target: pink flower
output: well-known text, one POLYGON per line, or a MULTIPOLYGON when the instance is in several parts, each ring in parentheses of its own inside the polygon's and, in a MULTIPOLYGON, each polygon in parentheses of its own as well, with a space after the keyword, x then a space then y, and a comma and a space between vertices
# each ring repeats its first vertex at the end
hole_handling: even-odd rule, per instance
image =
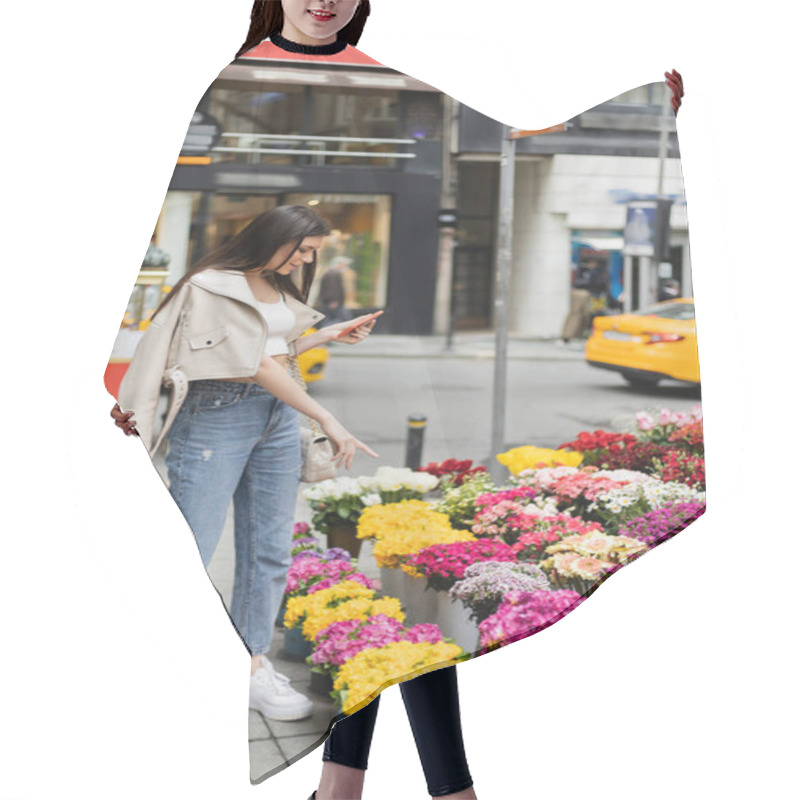
POLYGON ((678 421, 677 414, 669 409, 663 408, 659 414, 658 425, 664 426, 674 424, 678 421))
POLYGON ((652 416, 646 412, 638 412, 635 416, 640 431, 649 431, 653 429, 655 425, 655 422, 652 416))

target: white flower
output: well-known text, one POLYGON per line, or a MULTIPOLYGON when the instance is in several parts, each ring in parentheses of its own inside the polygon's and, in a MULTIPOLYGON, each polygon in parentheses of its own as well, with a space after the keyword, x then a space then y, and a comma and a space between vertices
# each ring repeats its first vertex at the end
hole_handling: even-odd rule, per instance
POLYGON ((600 470, 593 474, 597 477, 604 477, 614 481, 634 483, 641 483, 652 479, 652 477, 646 473, 638 471, 621 469, 615 470, 600 470))
POLYGON ((539 496, 523 507, 523 512, 531 516, 538 517, 542 517, 555 516, 560 513, 558 508, 557 501, 552 497, 539 496))
POLYGON ((379 494, 371 493, 372 494, 367 494, 361 497, 361 501, 365 506, 369 506, 378 505, 382 503, 382 499, 379 494))

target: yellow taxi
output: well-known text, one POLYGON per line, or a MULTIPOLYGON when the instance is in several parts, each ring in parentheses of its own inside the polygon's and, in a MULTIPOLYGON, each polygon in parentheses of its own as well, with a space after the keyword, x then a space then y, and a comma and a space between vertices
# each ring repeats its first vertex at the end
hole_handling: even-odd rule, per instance
MULTIPOLYGON (((298 355, 297 360, 302 377, 307 384, 321 380, 324 376, 326 365, 329 359, 329 350, 327 346, 323 346, 313 347, 298 355)), ((317 328, 312 328, 302 335, 306 336, 316 332, 317 328)))
POLYGON ((590 366, 618 371, 633 386, 654 386, 661 380, 666 378, 699 385, 700 377, 696 338, 695 314, 693 298, 675 298, 632 313, 596 317, 585 350, 586 361, 590 366))

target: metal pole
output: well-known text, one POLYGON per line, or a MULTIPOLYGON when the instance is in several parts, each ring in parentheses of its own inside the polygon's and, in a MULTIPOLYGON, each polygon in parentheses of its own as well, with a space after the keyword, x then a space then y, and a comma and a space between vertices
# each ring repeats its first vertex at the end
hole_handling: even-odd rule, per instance
MULTIPOLYGON (((664 84, 663 89, 662 113, 660 122, 658 183, 656 196, 658 200, 664 198, 664 179, 668 145, 668 137, 671 108, 669 88, 664 84)), ((647 269, 647 304, 653 304, 658 298, 658 292, 659 280, 657 270, 657 257, 648 260, 647 269)), ((669 240, 669 233, 667 233, 667 244, 669 240)))
POLYGON ((660 123, 659 154, 659 165, 657 195, 659 199, 663 197, 663 190, 665 166, 667 155, 668 137, 671 106, 670 101, 670 89, 664 84, 664 93, 662 105, 662 113, 660 123))
POLYGON ((457 241, 454 236, 452 242, 450 253, 450 261, 451 265, 449 295, 448 324, 445 345, 445 349, 449 351, 452 350, 456 323, 456 265, 457 261, 456 254, 457 241))
POLYGON ((623 309, 623 313, 630 313, 633 309, 634 305, 633 290, 633 257, 629 255, 624 255, 623 260, 623 284, 624 290, 623 309))
POLYGON ((507 375, 507 351, 508 347, 510 280, 513 230, 515 150, 516 141, 510 138, 510 126, 504 125, 502 131, 500 170, 498 244, 496 257, 495 310, 495 353, 493 399, 490 453, 490 473, 498 480, 505 469, 496 461, 495 456, 504 449, 507 375))
POLYGON ((407 423, 408 423, 405 466, 413 470, 418 470, 422 462, 422 455, 425 429, 427 422, 427 417, 422 414, 413 414, 408 417, 407 423))

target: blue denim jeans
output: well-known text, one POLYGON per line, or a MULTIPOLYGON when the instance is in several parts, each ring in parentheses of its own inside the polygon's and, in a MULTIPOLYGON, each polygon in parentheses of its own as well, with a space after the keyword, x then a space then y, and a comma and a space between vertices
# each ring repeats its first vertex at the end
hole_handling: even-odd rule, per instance
POLYGON ((170 492, 193 532, 204 564, 207 568, 220 539, 231 500, 234 506, 235 569, 230 615, 235 626, 252 655, 268 653, 286 582, 301 465, 298 412, 255 384, 204 380, 191 382, 188 394, 168 434, 169 448, 166 460, 170 492))

